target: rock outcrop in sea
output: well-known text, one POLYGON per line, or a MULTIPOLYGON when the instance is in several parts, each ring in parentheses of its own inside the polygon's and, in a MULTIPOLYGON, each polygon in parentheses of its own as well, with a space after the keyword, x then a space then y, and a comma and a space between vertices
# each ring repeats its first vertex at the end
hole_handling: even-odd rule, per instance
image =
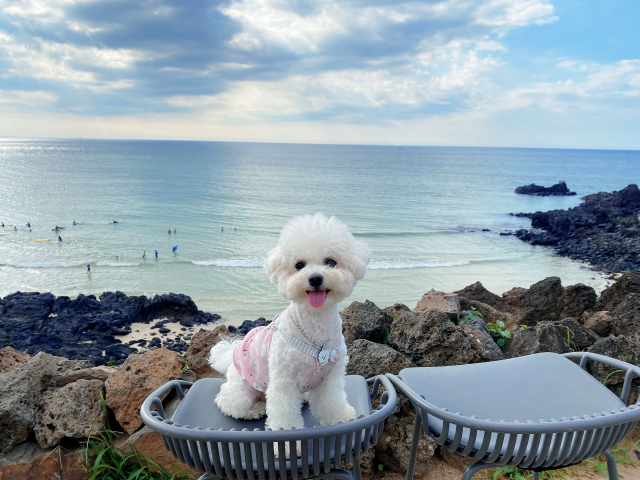
POLYGON ((640 191, 634 183, 621 190, 610 193, 602 192, 582 197, 583 203, 576 207, 565 210, 556 210, 545 212, 519 213, 515 216, 530 218, 533 229, 522 229, 515 232, 518 238, 532 245, 550 246, 560 255, 591 264, 594 268, 609 273, 640 269, 640 191))
MULTIPOLYGON (((640 273, 626 273, 597 299, 594 289, 582 284, 563 286, 558 277, 549 277, 527 288, 515 288, 498 296, 477 282, 455 292, 428 291, 413 309, 401 304, 380 308, 372 302, 354 302, 341 313, 349 357, 347 373, 369 377, 415 366, 442 366, 494 361, 542 352, 590 351, 640 365, 640 273), (502 345, 500 330, 509 330, 510 337, 502 345)), ((202 330, 194 334, 182 360, 174 350, 155 348, 129 356, 121 366, 95 367, 85 360, 63 358, 42 352, 31 356, 8 346, 0 350, 0 424, 3 428, 0 445, 0 478, 62 478, 87 479, 83 439, 100 431, 106 423, 100 403, 101 395, 105 398, 111 427, 122 432, 114 445, 125 454, 136 452, 147 456, 172 474, 177 472, 174 465, 198 479, 198 472, 179 462, 166 450, 160 435, 142 424, 139 414, 141 403, 150 392, 172 379, 194 381, 199 378, 220 376, 205 361, 212 347, 230 331, 226 326, 220 325, 213 330, 202 330), (61 456, 51 454, 58 444, 63 447, 61 456)), ((380 464, 385 475, 397 480, 406 473, 411 442, 414 413, 408 400, 399 395, 397 409, 389 418, 374 450, 362 458, 363 479, 370 480, 380 475, 380 464)), ((441 448, 430 438, 422 434, 417 453, 416 478, 434 480, 460 478, 465 461, 441 448)), ((596 378, 619 395, 625 378, 611 368, 588 365, 596 378)), ((163 401, 165 415, 170 418, 179 403, 177 398, 168 395, 163 401)), ((634 379, 629 400, 635 403, 640 393, 640 379, 634 379)), ((631 446, 640 436, 639 428, 632 435, 631 446)), ((39 312, 41 307, 34 304, 30 311, 39 312)), ((575 472, 570 471, 568 476, 584 477, 575 472)))
POLYGON ((522 194, 540 196, 575 196, 576 192, 570 191, 564 181, 559 181, 559 183, 550 187, 546 187, 534 184, 520 186, 515 189, 515 193, 522 194))

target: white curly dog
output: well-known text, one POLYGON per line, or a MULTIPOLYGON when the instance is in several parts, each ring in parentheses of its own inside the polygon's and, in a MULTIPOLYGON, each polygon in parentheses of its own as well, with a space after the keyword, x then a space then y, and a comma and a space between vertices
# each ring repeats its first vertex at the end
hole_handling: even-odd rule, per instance
POLYGON ((344 387, 344 378, 348 357, 337 306, 340 301, 350 296, 357 281, 364 277, 372 253, 366 244, 355 239, 345 224, 334 217, 328 218, 321 214, 295 217, 281 231, 278 245, 269 252, 264 267, 269 279, 278 286, 279 293, 292 303, 268 326, 253 329, 242 339, 223 341, 212 347, 209 363, 216 370, 227 375, 215 402, 226 415, 241 419, 257 419, 267 414, 266 427, 274 429, 304 428, 301 410, 303 393, 307 392, 312 414, 323 425, 345 422, 355 418, 355 410, 348 402, 344 387))

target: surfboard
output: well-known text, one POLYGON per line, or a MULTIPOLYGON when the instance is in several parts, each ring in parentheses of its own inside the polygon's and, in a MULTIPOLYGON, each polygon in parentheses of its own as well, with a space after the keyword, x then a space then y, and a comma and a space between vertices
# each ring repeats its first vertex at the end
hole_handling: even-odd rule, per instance
POLYGON ((57 229, 51 229, 52 231, 56 231, 60 229, 64 229, 66 227, 60 227, 57 229))
POLYGON ((35 242, 49 242, 53 240, 50 239, 34 239, 35 242))

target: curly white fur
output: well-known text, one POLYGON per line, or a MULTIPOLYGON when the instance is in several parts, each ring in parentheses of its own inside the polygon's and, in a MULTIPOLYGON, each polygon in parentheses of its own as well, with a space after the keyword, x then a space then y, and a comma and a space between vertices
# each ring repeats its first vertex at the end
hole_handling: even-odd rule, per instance
MULTIPOLYGON (((292 302, 281 316, 282 325, 300 340, 309 343, 298 331, 293 322, 296 318, 307 333, 320 344, 337 331, 342 338, 341 320, 337 311, 338 303, 349 296, 358 280, 364 277, 371 255, 369 248, 362 242, 355 239, 345 224, 334 217, 328 218, 321 214, 294 217, 283 229, 277 246, 269 252, 264 267, 269 279, 278 286, 279 294, 292 302), (327 295, 320 307, 311 307, 310 292, 316 291, 327 295), (310 278, 318 276, 323 279, 320 285, 310 285, 310 278)), ((238 341, 222 341, 212 348, 209 361, 214 369, 226 374, 227 379, 215 401, 224 413, 236 418, 255 419, 267 414, 266 426, 273 429, 303 428, 301 393, 308 378, 302 374, 310 363, 315 364, 315 359, 290 345, 279 333, 274 333, 268 360, 270 380, 266 393, 266 404, 258 399, 255 390, 241 378, 232 361, 232 353, 238 341)), ((355 417, 355 410, 348 404, 344 387, 344 378, 348 357, 343 337, 339 347, 339 359, 327 378, 309 393, 309 401, 312 414, 324 425, 347 421, 355 417)))

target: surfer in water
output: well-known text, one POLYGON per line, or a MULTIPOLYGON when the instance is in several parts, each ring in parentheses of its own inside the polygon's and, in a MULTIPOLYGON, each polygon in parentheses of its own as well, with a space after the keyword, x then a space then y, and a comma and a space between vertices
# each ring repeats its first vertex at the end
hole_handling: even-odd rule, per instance
POLYGON ((177 231, 174 227, 174 232, 172 233, 176 234, 177 232, 177 231))
POLYGON ((224 227, 221 227, 221 232, 224 232, 224 227))
POLYGON ((169 229, 168 232, 168 234, 171 234, 171 229, 169 229))
POLYGON ((146 258, 146 251, 143 251, 143 255, 142 258, 146 258))
POLYGON ((28 221, 27 226, 30 228, 31 227, 30 223, 28 221))
POLYGON ((177 245, 173 247, 173 252, 175 253, 177 250, 178 246, 177 245))
POLYGON ((91 271, 90 262, 89 264, 88 262, 87 267, 87 273, 89 273, 90 275, 91 271))
POLYGON ((158 258, 158 252, 159 251, 155 250, 155 257, 158 258))
POLYGON ((60 241, 62 241, 61 236, 58 236, 58 241, 62 242, 60 241))
POLYGON ((14 226, 14 232, 17 232, 17 228, 18 227, 14 226))
POLYGON ((113 224, 117 224, 118 222, 114 220, 113 219, 113 224))

